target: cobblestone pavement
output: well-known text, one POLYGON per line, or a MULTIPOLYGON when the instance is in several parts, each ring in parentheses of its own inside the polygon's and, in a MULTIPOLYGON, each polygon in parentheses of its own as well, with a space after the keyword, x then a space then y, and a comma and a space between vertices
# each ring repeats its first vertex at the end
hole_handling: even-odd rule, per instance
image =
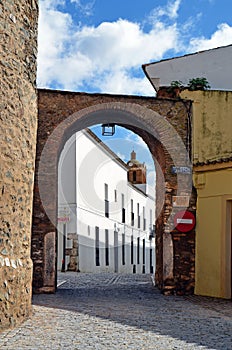
POLYGON ((59 287, 56 295, 34 295, 33 300, 33 316, 18 328, 0 334, 0 350, 47 349, 95 349, 99 350, 122 349, 133 349, 137 350, 150 349, 168 350, 181 349, 199 349, 232 350, 232 302, 211 298, 193 296, 189 297, 169 296, 163 296, 157 289, 152 286, 150 275, 83 274, 71 273, 65 273, 58 276, 59 287))

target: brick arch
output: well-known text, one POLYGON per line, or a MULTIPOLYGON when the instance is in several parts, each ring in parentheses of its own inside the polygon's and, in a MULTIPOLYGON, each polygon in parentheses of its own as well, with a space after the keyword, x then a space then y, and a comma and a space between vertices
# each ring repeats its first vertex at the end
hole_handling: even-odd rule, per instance
MULTIPOLYGON (((171 217, 172 209, 172 196, 177 194, 181 191, 190 196, 190 177, 171 174, 170 169, 171 165, 181 166, 190 164, 185 149, 185 143, 188 138, 187 131, 189 112, 188 102, 158 100, 153 98, 147 98, 93 94, 69 93, 39 90, 39 125, 38 130, 34 198, 32 245, 32 257, 34 264, 34 280, 33 284, 35 292, 50 292, 55 291, 56 275, 55 277, 56 233, 55 226, 57 214, 57 171, 59 155, 64 144, 73 133, 95 124, 113 122, 129 129, 142 137, 148 146, 153 156, 157 171, 157 194, 159 199, 163 193, 164 201, 161 205, 160 211, 156 221, 157 264, 156 281, 161 290, 170 290, 174 291, 178 288, 185 291, 184 283, 180 282, 182 274, 175 261, 183 244, 175 251, 175 243, 171 217), (46 250, 49 246, 50 259, 48 260, 46 250), (182 125, 176 130, 177 120, 182 125)), ((192 277, 186 287, 193 286, 193 279, 192 277)), ((192 271, 194 256, 188 269, 192 271)), ((184 245, 187 245, 185 237, 183 237, 184 245)))

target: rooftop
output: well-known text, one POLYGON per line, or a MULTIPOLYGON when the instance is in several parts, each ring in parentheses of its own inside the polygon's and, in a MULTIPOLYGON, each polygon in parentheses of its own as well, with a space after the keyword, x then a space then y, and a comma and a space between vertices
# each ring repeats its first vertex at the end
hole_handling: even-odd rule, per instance
POLYGON ((190 79, 200 77, 206 78, 210 85, 212 90, 221 90, 232 91, 232 71, 231 67, 232 57, 232 43, 231 45, 215 48, 185 55, 142 65, 143 70, 157 92, 160 86, 170 86, 171 82, 177 80, 181 81, 183 85, 187 85, 190 79))

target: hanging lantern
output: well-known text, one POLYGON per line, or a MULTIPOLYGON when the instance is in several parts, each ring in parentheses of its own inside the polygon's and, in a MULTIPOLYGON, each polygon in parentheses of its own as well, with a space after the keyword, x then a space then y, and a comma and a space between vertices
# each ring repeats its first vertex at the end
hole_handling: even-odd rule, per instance
POLYGON ((105 136, 113 136, 115 133, 115 124, 111 123, 107 123, 109 124, 102 124, 102 135, 105 136))

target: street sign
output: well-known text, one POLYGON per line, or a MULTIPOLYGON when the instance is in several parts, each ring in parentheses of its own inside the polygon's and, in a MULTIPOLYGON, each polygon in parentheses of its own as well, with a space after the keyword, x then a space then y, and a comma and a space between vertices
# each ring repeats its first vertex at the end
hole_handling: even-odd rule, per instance
POLYGON ((188 166, 172 166, 171 169, 172 174, 191 174, 191 172, 192 172, 190 167, 188 166))
POLYGON ((188 207, 190 198, 189 196, 174 196, 172 197, 173 207, 188 207))
POLYGON ((195 226, 195 221, 196 223, 195 217, 193 213, 189 211, 181 211, 177 213, 176 213, 174 217, 174 221, 175 227, 178 231, 183 232, 188 232, 192 230, 195 226))
POLYGON ((67 208, 63 208, 59 210, 58 215, 58 222, 62 222, 65 223, 70 221, 70 210, 67 208))
POLYGON ((70 217, 69 216, 66 216, 62 217, 58 217, 58 222, 61 222, 65 223, 70 221, 70 217))

